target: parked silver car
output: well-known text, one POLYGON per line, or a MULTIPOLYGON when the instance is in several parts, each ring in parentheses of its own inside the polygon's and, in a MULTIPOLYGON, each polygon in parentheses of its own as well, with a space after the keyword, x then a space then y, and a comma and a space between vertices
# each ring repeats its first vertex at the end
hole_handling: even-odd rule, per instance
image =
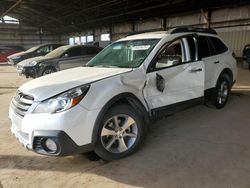
POLYGON ((35 78, 38 77, 58 71, 67 69, 75 67, 83 66, 85 64, 90 60, 97 54, 102 50, 102 48, 92 45, 79 45, 75 46, 67 45, 66 46, 62 46, 44 56, 35 57, 33 58, 27 59, 18 63, 18 64, 16 68, 18 74, 20 75, 24 75, 28 78, 29 77, 35 78))
POLYGON ((24 60, 30 58, 39 56, 43 56, 49 53, 59 47, 64 45, 66 44, 42 44, 33 47, 27 50, 22 52, 16 53, 7 57, 8 61, 8 64, 15 65, 24 60))

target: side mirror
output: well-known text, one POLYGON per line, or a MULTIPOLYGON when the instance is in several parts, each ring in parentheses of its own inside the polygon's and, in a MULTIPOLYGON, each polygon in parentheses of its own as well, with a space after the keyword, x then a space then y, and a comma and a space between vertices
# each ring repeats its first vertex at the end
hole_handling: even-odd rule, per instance
POLYGON ((163 92, 165 88, 165 80, 164 79, 160 74, 156 73, 156 84, 157 90, 160 90, 158 91, 163 92))
POLYGON ((69 57, 69 54, 65 53, 62 57, 62 58, 66 58, 69 57))
POLYGON ((170 56, 169 59, 169 60, 173 62, 173 65, 176 65, 181 63, 182 61, 181 57, 176 55, 172 55, 174 56, 170 56))
POLYGON ((163 55, 165 56, 158 57, 157 61, 158 59, 157 63, 164 65, 164 64, 170 66, 180 64, 182 61, 181 57, 177 55, 163 55))
POLYGON ((37 50, 36 52, 37 54, 41 54, 41 50, 37 50))

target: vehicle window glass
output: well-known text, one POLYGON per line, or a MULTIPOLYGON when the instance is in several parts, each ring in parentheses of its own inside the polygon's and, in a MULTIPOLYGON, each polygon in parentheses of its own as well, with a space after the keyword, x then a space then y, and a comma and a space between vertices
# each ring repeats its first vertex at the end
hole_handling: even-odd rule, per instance
POLYGON ((72 47, 68 45, 66 46, 62 46, 57 48, 46 55, 44 56, 54 58, 63 56, 64 54, 65 56, 65 52, 70 48, 72 47))
POLYGON ((110 45, 103 50, 88 63, 87 66, 93 66, 112 67, 133 68, 139 67, 144 61, 149 54, 153 49, 160 39, 140 39, 136 40, 132 40, 122 41, 116 42, 110 45))
POLYGON ((40 47, 40 45, 36 46, 35 46, 25 51, 28 52, 33 52, 39 49, 40 47))
POLYGON ((48 46, 44 46, 38 49, 37 52, 38 53, 48 53, 52 51, 52 46, 50 45, 46 45, 48 46))
POLYGON ((206 38, 204 37, 206 36, 198 36, 197 39, 198 46, 198 50, 199 58, 201 59, 203 58, 208 57, 212 54, 210 54, 210 50, 208 42, 206 38))
POLYGON ((220 54, 225 52, 227 51, 227 47, 226 46, 219 38, 213 37, 208 37, 210 42, 211 42, 214 53, 214 55, 220 54))
POLYGON ((181 40, 177 40, 168 46, 158 55, 156 63, 154 68, 157 68, 155 69, 170 67, 174 65, 180 64, 183 62, 184 58, 184 56, 181 40))
POLYGON ((65 53, 68 54, 68 57, 72 57, 81 56, 81 52, 82 54, 81 49, 80 47, 76 47, 71 49, 67 52, 65 53))
POLYGON ((55 44, 53 45, 52 46, 52 50, 56 49, 57 48, 61 46, 56 44, 55 44))
POLYGON ((207 41, 208 41, 208 45, 210 50, 210 56, 212 56, 216 55, 216 52, 211 40, 209 38, 211 37, 206 37, 207 41))
POLYGON ((97 48, 95 47, 84 47, 83 50, 83 55, 93 55, 98 53, 97 48))

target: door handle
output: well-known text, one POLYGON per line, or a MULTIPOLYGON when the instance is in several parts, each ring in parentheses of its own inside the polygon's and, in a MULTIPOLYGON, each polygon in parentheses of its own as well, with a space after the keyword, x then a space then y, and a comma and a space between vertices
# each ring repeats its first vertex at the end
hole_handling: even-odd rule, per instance
POLYGON ((202 68, 193 68, 195 69, 191 69, 190 72, 193 73, 202 71, 202 68))
POLYGON ((220 61, 215 61, 214 64, 216 64, 220 63, 220 61))

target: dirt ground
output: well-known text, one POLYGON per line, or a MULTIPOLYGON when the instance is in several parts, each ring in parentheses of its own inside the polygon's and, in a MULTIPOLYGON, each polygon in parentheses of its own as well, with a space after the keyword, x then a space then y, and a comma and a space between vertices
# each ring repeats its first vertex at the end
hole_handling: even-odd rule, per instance
POLYGON ((149 187, 194 188, 245 188, 250 187, 250 91, 250 70, 239 69, 239 77, 233 93, 227 106, 223 110, 218 110, 199 105, 169 117, 157 121, 150 126, 149 131, 142 148, 135 154, 127 158, 117 161, 107 163, 101 160, 94 161, 83 155, 79 155, 57 158, 38 155, 23 148, 10 132, 10 123, 8 119, 8 111, 9 103, 17 88, 28 79, 17 76, 13 67, 0 65, 0 177, 0 188, 5 187, 75 187, 149 187))

